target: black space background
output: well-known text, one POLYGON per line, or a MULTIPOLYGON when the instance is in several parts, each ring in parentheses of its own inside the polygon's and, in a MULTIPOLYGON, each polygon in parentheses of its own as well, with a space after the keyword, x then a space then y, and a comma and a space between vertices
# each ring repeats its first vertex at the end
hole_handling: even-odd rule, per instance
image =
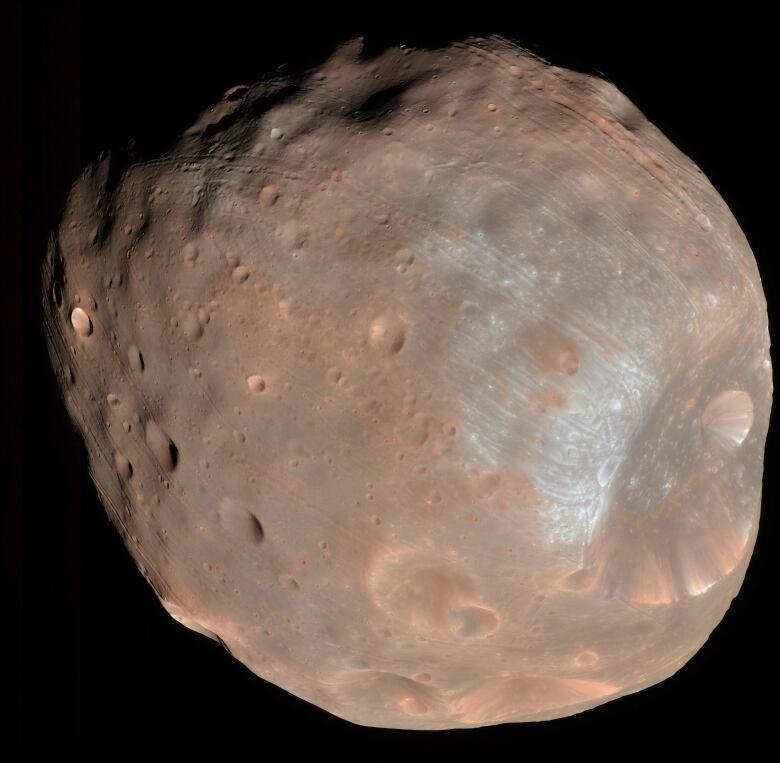
POLYGON ((88 476, 84 452, 61 404, 44 348, 39 310, 38 272, 48 230, 56 224, 71 182, 103 148, 126 146, 134 138, 141 158, 164 149, 231 85, 254 80, 283 62, 314 65, 340 41, 362 32, 377 50, 390 43, 433 46, 465 34, 498 32, 534 49, 555 63, 604 75, 616 84, 679 147, 698 164, 726 200, 749 239, 762 273, 772 323, 779 321, 777 125, 772 111, 778 71, 774 26, 766 16, 714 11, 689 23, 659 9, 624 6, 624 15, 588 10, 573 18, 561 7, 546 24, 530 20, 520 6, 500 19, 404 16, 399 7, 376 5, 377 15, 312 18, 303 6, 291 6, 283 19, 284 4, 210 5, 208 11, 133 4, 87 6, 6 4, 0 7, 0 118, 4 159, 2 174, 2 390, 5 454, 2 458, 4 595, 0 624, 13 643, 3 653, 2 691, 10 700, 0 759, 58 760, 73 752, 82 760, 213 760, 309 759, 458 758, 557 760, 574 753, 580 760, 631 760, 678 756, 683 746, 696 760, 736 742, 748 760, 750 744, 767 744, 763 758, 778 756, 774 740, 777 644, 771 616, 776 607, 777 431, 769 431, 760 536, 742 592, 703 649, 674 677, 651 689, 566 720, 452 732, 404 732, 363 728, 337 719, 254 676, 215 643, 180 626, 167 615, 135 567, 104 512, 88 476))

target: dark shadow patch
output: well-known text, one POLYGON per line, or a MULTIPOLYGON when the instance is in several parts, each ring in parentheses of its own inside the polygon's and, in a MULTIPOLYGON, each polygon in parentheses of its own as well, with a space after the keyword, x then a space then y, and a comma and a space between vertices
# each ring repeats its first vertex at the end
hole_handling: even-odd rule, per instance
POLYGON ((233 656, 233 654, 228 646, 224 640, 215 634, 216 639, 221 646, 232 656, 233 656))
POLYGON ((179 452, 177 446, 171 441, 169 445, 170 454, 171 458, 171 470, 176 469, 179 459, 179 452))
MULTIPOLYGON (((65 268, 58 239, 51 235, 49 236, 49 255, 48 268, 50 268, 51 296, 54 303, 57 308, 61 307, 63 303, 63 286, 65 283, 65 268)), ((38 276, 45 282, 47 265, 45 261, 38 276)))
POLYGON ((110 207, 120 186, 126 170, 132 163, 132 158, 130 154, 134 149, 134 142, 125 147, 112 149, 106 156, 106 170, 103 182, 102 196, 110 207))
POLYGON ((372 94, 356 108, 347 113, 346 117, 358 122, 368 122, 380 119, 388 115, 399 106, 402 97, 414 80, 410 80, 390 86, 372 94))
POLYGON ((256 543, 262 542, 264 538, 264 531, 262 526, 260 522, 255 515, 250 512, 250 517, 253 531, 252 534, 253 541, 256 543))
POLYGON ((245 93, 235 98, 225 99, 232 101, 244 96, 246 103, 242 104, 219 120, 208 125, 203 129, 202 136, 205 139, 211 138, 240 122, 250 121, 260 117, 281 102, 293 99, 301 90, 300 86, 295 84, 286 84, 274 87, 270 82, 266 88, 257 88, 255 93, 249 94, 245 93))

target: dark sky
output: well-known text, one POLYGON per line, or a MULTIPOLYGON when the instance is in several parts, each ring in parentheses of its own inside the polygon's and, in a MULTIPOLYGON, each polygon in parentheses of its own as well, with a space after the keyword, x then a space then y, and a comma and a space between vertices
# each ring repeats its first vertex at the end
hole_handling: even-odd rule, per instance
POLYGON ((283 63, 288 69, 315 64, 338 43, 361 31, 376 51, 393 44, 433 47, 468 34, 498 33, 514 39, 557 64, 601 75, 615 83, 672 141, 698 164, 732 209, 757 257, 773 323, 778 320, 778 167, 774 96, 778 69, 774 28, 767 17, 736 11, 686 23, 657 9, 647 16, 626 5, 625 16, 554 13, 545 24, 530 21, 520 6, 500 19, 404 17, 400 9, 377 5, 377 15, 309 18, 303 6, 269 12, 270 4, 185 6, 179 11, 144 4, 44 5, 8 3, 0 7, 3 146, 6 150, 0 211, 3 216, 3 393, 6 454, 2 460, 4 601, 10 613, 5 630, 11 641, 2 685, 12 694, 14 712, 7 711, 9 759, 35 760, 49 746, 61 757, 76 750, 84 761, 152 760, 167 751, 170 760, 260 760, 274 753, 291 760, 334 758, 438 760, 458 757, 524 760, 631 760, 674 755, 683 747, 700 751, 773 740, 771 699, 777 680, 775 637, 770 625, 776 600, 776 553, 777 437, 771 429, 766 452, 765 498, 758 542, 742 592, 708 642, 683 670, 660 685, 578 716, 550 723, 500 726, 473 731, 422 733, 369 729, 345 723, 255 677, 215 643, 182 628, 165 613, 110 525, 89 478, 84 451, 61 404, 43 344, 37 275, 48 232, 57 222, 71 182, 102 149, 129 145, 144 158, 167 148, 195 116, 234 84, 252 81, 283 63))

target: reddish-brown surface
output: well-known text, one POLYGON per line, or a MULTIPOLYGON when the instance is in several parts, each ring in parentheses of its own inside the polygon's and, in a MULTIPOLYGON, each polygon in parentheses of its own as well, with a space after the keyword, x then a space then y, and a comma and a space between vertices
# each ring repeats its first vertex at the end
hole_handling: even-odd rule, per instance
POLYGON ((663 680, 699 648, 738 590, 756 537, 763 447, 771 401, 766 308, 753 256, 727 207, 700 172, 610 85, 546 66, 497 41, 472 41, 445 51, 393 51, 365 63, 353 43, 291 90, 283 83, 232 92, 196 124, 162 162, 137 165, 109 187, 109 159, 84 174, 72 195, 44 274, 51 354, 72 416, 86 438, 95 483, 136 560, 173 616, 221 641, 256 673, 342 717, 372 726, 446 728, 558 717, 663 680))

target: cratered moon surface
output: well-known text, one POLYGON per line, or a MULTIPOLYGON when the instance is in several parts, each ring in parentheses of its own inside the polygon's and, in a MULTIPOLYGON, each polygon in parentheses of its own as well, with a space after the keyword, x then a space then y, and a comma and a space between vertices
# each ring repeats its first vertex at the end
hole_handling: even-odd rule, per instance
POLYGON ((232 88, 160 159, 122 167, 107 156, 88 168, 75 184, 43 266, 46 337, 68 410, 86 445, 92 478, 132 557, 174 619, 221 642, 257 675, 344 719, 381 728, 440 729, 549 719, 576 713, 661 681, 679 669, 703 644, 739 590, 755 542, 760 509, 763 454, 772 396, 766 305, 754 256, 735 219, 712 185, 613 85, 594 77, 557 68, 501 39, 473 39, 439 50, 393 49, 368 58, 357 41, 344 45, 314 72, 232 88))

